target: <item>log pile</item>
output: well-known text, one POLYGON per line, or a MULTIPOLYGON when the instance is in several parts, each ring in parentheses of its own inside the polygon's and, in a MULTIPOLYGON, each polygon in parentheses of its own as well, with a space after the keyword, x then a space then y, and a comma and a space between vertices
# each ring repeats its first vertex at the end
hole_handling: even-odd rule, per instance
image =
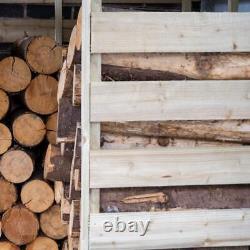
POLYGON ((56 250, 61 249, 63 242, 67 235, 67 226, 61 223, 60 206, 56 205, 54 183, 43 178, 43 162, 48 143, 55 143, 57 118, 57 95, 58 83, 57 74, 62 66, 62 49, 49 37, 26 37, 15 43, 12 55, 0 61, 0 191, 0 207, 1 229, 0 250, 8 250, 56 250))

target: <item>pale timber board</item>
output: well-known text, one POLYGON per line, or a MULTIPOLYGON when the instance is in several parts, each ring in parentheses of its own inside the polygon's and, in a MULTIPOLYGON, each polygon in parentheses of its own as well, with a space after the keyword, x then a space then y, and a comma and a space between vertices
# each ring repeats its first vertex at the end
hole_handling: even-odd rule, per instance
POLYGON ((190 210, 161 212, 121 213, 97 214, 91 215, 90 222, 90 250, 110 250, 115 249, 124 250, 131 249, 135 250, 144 249, 161 249, 178 248, 201 247, 230 246, 242 246, 250 244, 250 236, 249 232, 250 224, 250 209, 233 209, 223 210, 190 210), (106 221, 114 223, 117 217, 122 221, 127 223, 131 221, 143 221, 144 223, 149 220, 151 221, 147 232, 145 236, 139 236, 139 233, 135 233, 126 231, 121 233, 115 232, 104 232, 103 226, 106 221))
POLYGON ((93 13, 92 18, 92 53, 104 53, 149 52, 245 52, 250 51, 250 15, 247 13, 204 13, 192 12, 175 13, 167 12, 163 13, 147 12, 130 13, 126 12, 120 12, 112 13, 107 12, 103 13, 93 13))
MULTIPOLYGON (((125 4, 138 3, 144 3, 157 4, 162 3, 160 4, 171 3, 181 3, 182 0, 104 0, 101 2, 106 3, 121 3, 125 4)), ((55 0, 15 0, 10 3, 21 4, 54 4, 55 0)), ((81 4, 82 0, 63 0, 63 3, 66 4, 81 4)), ((0 3, 9 4, 10 2, 10 0, 0 0, 0 3)), ((199 0, 192 0, 195 2, 201 1, 199 0)))
MULTIPOLYGON (((49 36, 53 38, 55 37, 55 20, 38 19, 26 18, 0 18, 0 43, 10 43, 15 41, 19 39, 24 36, 25 33, 29 35, 30 36, 38 36, 40 35, 49 36)), ((63 41, 69 41, 69 38, 75 23, 75 21, 73 20, 64 20, 63 23, 63 41)))
POLYGON ((207 185, 228 184, 243 184, 250 183, 250 147, 203 147, 199 148, 151 149, 125 150, 95 150, 90 152, 90 188, 109 188, 132 187, 161 186, 207 185))
POLYGON ((209 81, 205 81, 173 81, 119 82, 93 82, 91 85, 91 121, 146 121, 169 120, 211 120, 234 119, 250 119, 250 80, 234 81, 209 81))

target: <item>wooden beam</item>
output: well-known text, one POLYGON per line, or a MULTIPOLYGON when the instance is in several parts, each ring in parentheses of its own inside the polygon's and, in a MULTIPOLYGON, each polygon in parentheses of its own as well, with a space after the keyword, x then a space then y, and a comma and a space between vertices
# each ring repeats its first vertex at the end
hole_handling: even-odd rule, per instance
POLYGON ((104 53, 159 52, 250 52, 250 29, 248 25, 250 22, 250 15, 246 13, 236 13, 233 15, 230 13, 201 13, 195 12, 181 13, 153 13, 147 12, 133 13, 123 12, 115 13, 106 12, 102 13, 93 13, 92 18, 92 53, 104 53), (115 19, 116 26, 113 25, 115 19))
POLYGON ((90 224, 90 250, 129 249, 161 249, 180 248, 203 247, 228 246, 242 246, 250 244, 250 237, 248 231, 250 224, 250 209, 225 209, 221 210, 191 210, 163 212, 139 213, 108 213, 91 215, 90 224), (145 235, 140 225, 138 232, 129 232, 128 227, 132 221, 144 226, 149 222, 145 235), (122 232, 115 232, 120 229, 126 224, 126 229, 122 232), (105 228, 105 225, 110 225, 114 226, 105 228), (116 226, 118 222, 122 222, 117 226, 116 226))
POLYGON ((250 147, 211 147, 189 148, 173 148, 138 150, 101 150, 91 151, 90 155, 91 175, 91 179, 90 184, 91 188, 109 188, 132 187, 161 186, 205 185, 234 184, 250 183, 250 147))
POLYGON ((192 10, 192 0, 182 0, 182 12, 191 12, 192 10))
POLYGON ((91 121, 149 121, 172 120, 215 120, 248 119, 250 116, 250 80, 245 80, 239 81, 169 81, 163 82, 159 81, 149 82, 151 81, 141 82, 102 82, 92 83, 91 94, 91 121))
POLYGON ((231 12, 238 12, 239 2, 239 0, 228 0, 228 11, 231 12))
POLYGON ((62 7, 63 9, 62 4, 63 6, 62 0, 55 0, 55 40, 56 40, 58 44, 62 45, 62 36, 63 24, 62 7))
MULTIPOLYGON (((53 20, 40 19, 24 18, 0 18, 0 43, 10 43, 15 41, 19 39, 25 35, 25 33, 31 36, 45 35, 54 38, 55 32, 55 21, 53 20)), ((73 27, 75 22, 74 20, 64 20, 63 25, 63 41, 69 41, 69 38, 73 27)))

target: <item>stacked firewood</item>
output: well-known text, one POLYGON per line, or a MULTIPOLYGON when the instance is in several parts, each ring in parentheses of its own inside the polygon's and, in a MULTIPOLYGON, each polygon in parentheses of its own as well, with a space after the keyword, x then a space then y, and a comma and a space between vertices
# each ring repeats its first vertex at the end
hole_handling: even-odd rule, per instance
POLYGON ((43 178, 43 162, 48 142, 55 143, 57 112, 58 107, 56 98, 58 86, 57 73, 62 67, 62 50, 53 39, 46 37, 26 37, 15 43, 12 56, 5 58, 0 61, 0 163, 0 205, 1 231, 0 250, 11 249, 16 250, 20 249, 33 250, 58 250, 67 235, 68 227, 61 222, 60 207, 56 204, 53 183, 43 178))

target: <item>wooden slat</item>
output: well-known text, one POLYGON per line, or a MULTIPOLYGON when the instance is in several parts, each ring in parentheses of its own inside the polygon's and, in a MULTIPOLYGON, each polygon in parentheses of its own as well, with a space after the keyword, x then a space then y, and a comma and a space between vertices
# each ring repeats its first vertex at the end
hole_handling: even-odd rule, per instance
MULTIPOLYGON (((250 237, 249 233, 250 221, 250 209, 230 209, 228 210, 190 210, 165 212, 143 213, 125 213, 99 214, 91 215, 90 226, 90 249, 94 250, 103 249, 101 250, 128 249, 161 249, 178 248, 201 247, 230 246, 242 246, 250 244, 250 237), (120 221, 126 222, 127 227, 129 222, 133 221, 137 222, 141 221, 145 224, 150 220, 148 230, 144 236, 140 236, 142 230, 140 225, 138 232, 128 232, 128 226, 124 232, 115 232, 117 218, 120 221), (104 232, 104 222, 112 222, 114 229, 110 232, 104 232)), ((120 230, 122 226, 120 223, 120 230)))
POLYGON ((135 187, 156 186, 203 185, 228 184, 241 184, 250 182, 250 147, 201 147, 199 148, 148 149, 144 150, 98 150, 90 152, 91 177, 90 184, 91 188, 135 187))
MULTIPOLYGON (((21 37, 23 37, 26 33, 30 36, 46 35, 51 37, 54 38, 55 32, 55 21, 53 20, 38 19, 26 18, 0 18, 0 43, 10 43, 15 41, 21 37)), ((75 21, 71 20, 64 20, 63 25, 63 41, 69 41, 69 39, 72 29, 74 25, 75 21)))
POLYGON ((62 14, 63 8, 63 0, 56 0, 55 3, 55 40, 56 40, 58 44, 62 45, 62 36, 63 22, 63 18, 62 14))
POLYGON ((130 13, 126 12, 112 13, 104 12, 106 13, 93 13, 92 18, 92 53, 104 53, 147 52, 240 52, 245 52, 250 51, 250 19, 250 15, 246 13, 189 13, 149 13, 151 12, 130 13))
POLYGON ((249 119, 250 115, 250 80, 243 80, 241 81, 156 81, 152 82, 148 81, 144 82, 102 82, 92 83, 91 95, 91 121, 146 121, 169 120, 201 120, 244 119, 249 119))

